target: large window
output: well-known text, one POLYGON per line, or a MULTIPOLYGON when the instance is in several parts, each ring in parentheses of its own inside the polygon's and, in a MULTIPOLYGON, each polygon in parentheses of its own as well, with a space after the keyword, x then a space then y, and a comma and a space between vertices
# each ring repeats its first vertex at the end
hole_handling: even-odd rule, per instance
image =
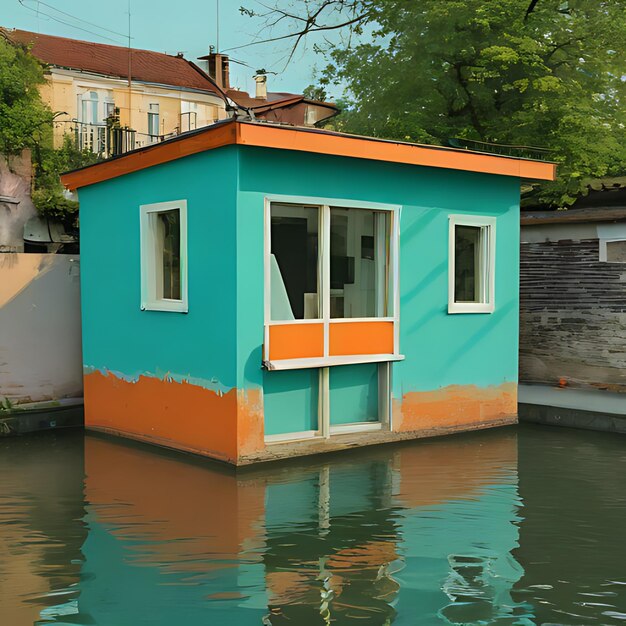
POLYGON ((449 234, 449 298, 448 309, 449 313, 489 313, 494 311, 495 281, 495 218, 464 215, 451 215, 450 219, 449 234))
POLYGON ((141 233, 141 297, 142 309, 151 310, 188 312, 187 296, 187 274, 186 257, 187 249, 186 214, 186 201, 180 201, 146 205, 140 207, 141 233))
POLYGON ((265 318, 266 324, 265 359, 268 368, 312 367, 344 363, 392 361, 398 355, 397 310, 397 265, 396 250, 397 212, 394 207, 362 206, 342 206, 339 201, 325 205, 275 201, 267 203, 265 276, 266 288, 265 318))

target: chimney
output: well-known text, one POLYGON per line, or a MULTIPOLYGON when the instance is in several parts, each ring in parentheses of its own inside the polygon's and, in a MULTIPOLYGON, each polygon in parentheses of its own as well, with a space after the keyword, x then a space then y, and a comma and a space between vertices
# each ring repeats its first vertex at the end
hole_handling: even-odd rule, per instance
POLYGON ((263 70, 259 70, 254 77, 256 84, 256 90, 255 97, 256 99, 267 100, 267 75, 263 70))
POLYGON ((211 46, 209 54, 198 58, 200 60, 207 61, 209 75, 217 84, 220 88, 226 91, 230 89, 229 70, 229 56, 215 52, 213 46, 211 46))

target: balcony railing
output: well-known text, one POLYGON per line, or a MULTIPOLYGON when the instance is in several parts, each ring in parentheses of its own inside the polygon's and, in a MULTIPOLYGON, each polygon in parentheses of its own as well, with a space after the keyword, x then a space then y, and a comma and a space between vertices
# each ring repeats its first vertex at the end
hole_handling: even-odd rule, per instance
POLYGON ((160 142, 180 134, 178 129, 171 133, 160 135, 155 135, 144 133, 139 133, 133 129, 121 127, 116 127, 105 124, 92 124, 73 120, 69 121, 57 121, 56 125, 61 125, 65 128, 64 132, 73 134, 76 149, 90 151, 102 158, 107 158, 121 155, 131 150, 160 142))

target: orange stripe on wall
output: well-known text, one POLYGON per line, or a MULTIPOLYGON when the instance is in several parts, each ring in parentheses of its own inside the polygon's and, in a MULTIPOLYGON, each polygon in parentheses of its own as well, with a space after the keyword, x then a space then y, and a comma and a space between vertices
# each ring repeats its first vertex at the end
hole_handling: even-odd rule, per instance
POLYGON ((313 358, 322 357, 324 353, 324 327, 323 323, 313 324, 297 324, 275 325, 269 327, 270 360, 313 358))
POLYGON ((142 376, 135 382, 124 380, 110 373, 106 374, 97 371, 84 376, 85 426, 154 443, 160 445, 188 451, 235 463, 238 455, 237 444, 237 390, 233 389, 224 395, 189 383, 142 376))
POLYGON ((330 356, 377 354, 392 354, 394 350, 394 322, 366 321, 368 322, 352 322, 330 323, 329 348, 330 356))
POLYGON ((472 385, 454 385, 431 391, 414 391, 405 393, 401 401, 394 400, 394 430, 399 432, 428 430, 449 427, 467 427, 491 421, 517 417, 517 383, 508 382, 500 385, 483 388, 472 385))

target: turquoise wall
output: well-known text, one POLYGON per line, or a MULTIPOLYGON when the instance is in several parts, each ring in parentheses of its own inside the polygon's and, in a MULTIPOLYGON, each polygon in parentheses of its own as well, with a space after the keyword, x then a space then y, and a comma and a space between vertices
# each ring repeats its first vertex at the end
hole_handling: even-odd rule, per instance
POLYGON ((78 190, 80 202, 83 329, 83 362, 87 368, 111 370, 130 378, 146 373, 190 379, 206 387, 226 391, 236 385, 235 324, 236 245, 235 236, 235 206, 237 182, 237 156, 235 148, 229 147, 177 160, 78 190), (187 199, 188 221, 188 252, 189 310, 188 314, 140 310, 140 256, 139 205, 187 199))
POLYGON ((330 426, 358 422, 378 422, 378 364, 368 364, 345 365, 331 368, 329 373, 330 407, 330 426))
POLYGON ((313 430, 317 430, 318 416, 318 398, 317 387, 319 383, 319 369, 299 369, 288 371, 263 372, 264 398, 264 412, 268 417, 265 423, 265 435, 271 435, 289 432, 301 432, 313 430))
MULTIPOLYGON (((239 148, 240 179, 237 228, 238 352, 238 385, 245 387, 262 387, 273 373, 263 377, 259 365, 263 333, 263 200, 266 195, 298 195, 402 205, 400 245, 400 347, 407 360, 393 365, 393 394, 397 399, 407 392, 436 390, 449 385, 473 385, 484 387, 517 381, 519 269, 519 179, 509 177, 250 147, 239 148), (490 314, 448 314, 448 214, 464 213, 497 217, 495 313, 490 314)), ((269 425, 273 431, 289 431, 287 423, 269 425)), ((274 420, 275 416, 267 414, 265 419, 274 420)))

